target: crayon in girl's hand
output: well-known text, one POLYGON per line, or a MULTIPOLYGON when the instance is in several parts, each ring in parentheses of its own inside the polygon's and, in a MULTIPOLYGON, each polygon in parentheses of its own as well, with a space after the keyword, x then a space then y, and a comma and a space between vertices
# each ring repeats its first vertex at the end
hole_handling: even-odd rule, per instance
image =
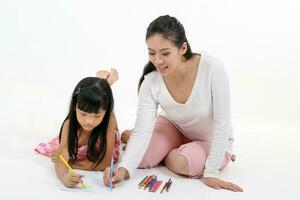
POLYGON ((111 160, 110 171, 110 175, 109 179, 110 177, 110 181, 109 188, 110 186, 110 191, 112 191, 112 183, 113 171, 113 167, 114 169, 113 164, 113 156, 111 160))
MULTIPOLYGON (((59 157, 67 167, 73 174, 76 174, 72 168, 60 153, 59 157)), ((84 184, 83 182, 80 182, 81 187, 83 188, 87 188, 84 184)))

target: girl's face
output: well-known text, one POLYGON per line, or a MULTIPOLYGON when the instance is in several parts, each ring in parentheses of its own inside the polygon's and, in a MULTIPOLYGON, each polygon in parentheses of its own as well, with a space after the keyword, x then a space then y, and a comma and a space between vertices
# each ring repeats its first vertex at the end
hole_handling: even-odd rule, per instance
POLYGON ((82 129, 86 131, 91 131, 101 123, 105 115, 106 111, 99 109, 98 113, 91 113, 85 112, 79 109, 77 104, 76 106, 76 116, 79 123, 82 129))
POLYGON ((187 48, 186 47, 186 43, 184 43, 182 47, 180 49, 173 44, 173 42, 159 34, 153 34, 155 35, 149 37, 146 42, 148 47, 149 60, 153 63, 158 72, 162 75, 165 76, 169 74, 175 70, 182 60, 187 48))

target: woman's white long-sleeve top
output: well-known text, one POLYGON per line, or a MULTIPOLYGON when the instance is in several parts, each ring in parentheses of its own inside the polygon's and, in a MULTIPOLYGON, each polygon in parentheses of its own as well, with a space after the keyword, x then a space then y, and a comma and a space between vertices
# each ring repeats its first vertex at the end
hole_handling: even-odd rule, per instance
POLYGON ((207 160, 205 164, 204 177, 218 177, 219 173, 219 169, 223 163, 225 152, 232 153, 232 146, 233 140, 230 111, 230 95, 228 78, 222 63, 217 59, 207 54, 201 54, 200 62, 192 91, 187 101, 183 104, 177 102, 173 99, 166 86, 161 75, 156 70, 146 75, 139 92, 137 116, 135 125, 124 155, 118 167, 123 167, 127 169, 130 175, 132 176, 134 169, 138 167, 145 153, 150 142, 155 123, 157 116, 157 111, 159 104, 162 110, 159 114, 165 117, 169 120, 180 130, 183 135, 192 140, 199 140, 211 142, 211 148, 207 160))

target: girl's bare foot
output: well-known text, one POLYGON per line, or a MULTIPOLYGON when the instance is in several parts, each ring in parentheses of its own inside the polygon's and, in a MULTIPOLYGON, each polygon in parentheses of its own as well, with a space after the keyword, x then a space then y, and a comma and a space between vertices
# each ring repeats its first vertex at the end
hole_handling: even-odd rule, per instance
POLYGON ((114 68, 112 68, 111 71, 112 72, 110 72, 106 70, 99 70, 96 74, 96 76, 107 80, 109 84, 110 85, 111 85, 118 80, 118 73, 116 69, 114 68))

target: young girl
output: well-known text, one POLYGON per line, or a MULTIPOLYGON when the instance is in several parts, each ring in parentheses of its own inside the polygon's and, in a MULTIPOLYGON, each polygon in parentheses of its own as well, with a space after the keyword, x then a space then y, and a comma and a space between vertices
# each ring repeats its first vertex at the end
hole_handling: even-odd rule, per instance
POLYGON ((111 89, 109 83, 113 83, 117 78, 117 72, 114 70, 110 73, 103 71, 98 72, 97 75, 104 78, 94 77, 88 77, 81 80, 77 85, 73 91, 68 114, 62 125, 59 136, 55 138, 46 144, 40 144, 34 150, 44 155, 51 156, 51 160, 55 163, 56 174, 63 184, 68 187, 76 187, 81 181, 82 176, 77 174, 73 174, 58 157, 61 154, 69 163, 74 169, 93 170, 103 170, 110 165, 112 157, 116 163, 119 157, 119 136, 116 119, 113 111, 114 101, 111 89))

